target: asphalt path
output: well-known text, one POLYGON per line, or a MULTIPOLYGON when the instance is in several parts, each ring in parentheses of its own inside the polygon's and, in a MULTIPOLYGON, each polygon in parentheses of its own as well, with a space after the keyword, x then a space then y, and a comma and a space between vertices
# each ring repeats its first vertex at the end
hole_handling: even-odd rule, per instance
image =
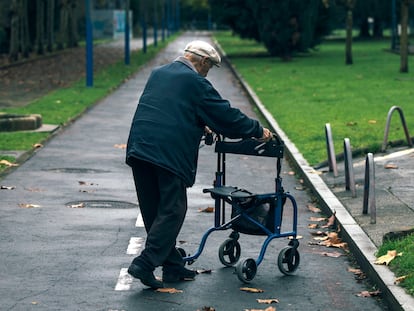
MULTIPOLYGON (((295 276, 285 276, 277 268, 277 257, 280 250, 290 242, 285 238, 272 241, 251 284, 242 284, 234 273, 234 269, 222 266, 218 257, 219 245, 230 235, 229 231, 212 233, 202 254, 190 267, 206 273, 199 274, 195 280, 171 285, 180 292, 174 293, 161 293, 148 289, 125 273, 131 261, 140 251, 145 240, 145 232, 140 219, 131 173, 124 163, 125 151, 122 147, 126 142, 130 123, 138 99, 152 67, 171 61, 181 54, 186 43, 196 38, 210 40, 201 34, 187 33, 175 40, 152 62, 131 79, 72 124, 61 131, 27 161, 0 181, 4 189, 0 191, 0 310, 169 310, 191 311, 202 310, 235 310, 266 309, 270 305, 257 303, 257 299, 278 299, 272 306, 279 310, 387 310, 378 297, 358 297, 361 292, 375 290, 365 280, 359 281, 350 268, 355 269, 351 256, 341 249, 316 245, 308 225, 315 222, 310 217, 328 217, 310 211, 308 206, 313 204, 311 195, 295 175, 287 162, 282 163, 283 187, 296 199, 299 211, 298 222, 300 264, 295 276), (259 293, 240 291, 242 287, 261 289, 259 293)), ((190 253, 195 252, 205 231, 213 225, 213 214, 200 211, 213 205, 214 201, 201 190, 212 185, 216 168, 216 155, 212 146, 205 146, 200 149, 199 168, 196 184, 188 190, 189 204, 188 214, 178 241, 178 245, 190 253)), ((227 183, 259 193, 273 192, 276 169, 275 159, 232 155, 227 156, 227 183)), ((211 70, 208 77, 225 98, 248 114, 255 117, 252 107, 228 68, 224 65, 211 70)), ((264 238, 242 234, 240 241, 243 257, 257 258, 264 238)), ((282 226, 288 230, 292 221, 291 205, 286 204, 282 226)), ((155 273, 160 276, 161 272, 158 268, 155 273)))

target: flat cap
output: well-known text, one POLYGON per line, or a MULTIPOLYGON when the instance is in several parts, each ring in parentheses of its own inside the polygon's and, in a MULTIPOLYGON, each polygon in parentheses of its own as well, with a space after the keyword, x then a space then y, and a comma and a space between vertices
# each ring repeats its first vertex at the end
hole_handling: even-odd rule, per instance
POLYGON ((185 52, 189 52, 203 57, 207 57, 212 61, 215 66, 219 67, 221 60, 220 56, 214 48, 214 47, 209 44, 209 43, 199 40, 195 40, 187 44, 185 48, 185 52))

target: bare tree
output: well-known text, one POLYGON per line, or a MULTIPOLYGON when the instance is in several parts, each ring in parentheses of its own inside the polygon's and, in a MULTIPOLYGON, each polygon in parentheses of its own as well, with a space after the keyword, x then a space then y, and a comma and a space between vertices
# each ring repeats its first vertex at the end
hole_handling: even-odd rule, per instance
POLYGON ((28 57, 31 48, 28 27, 28 14, 27 12, 28 8, 27 4, 27 0, 12 0, 10 4, 10 9, 9 13, 10 17, 10 35, 9 56, 9 60, 12 62, 18 60, 19 56, 19 53, 22 53, 23 57, 28 57))
POLYGON ((53 51, 54 41, 54 31, 55 11, 55 0, 47 0, 46 19, 46 31, 47 49, 48 53, 53 51))
POLYGON ((37 54, 41 55, 44 54, 44 29, 45 13, 44 15, 45 7, 45 0, 36 0, 36 50, 37 54))
POLYGON ((401 3, 401 25, 400 48, 400 72, 405 73, 409 72, 408 71, 408 29, 409 7, 409 0, 403 0, 401 3))

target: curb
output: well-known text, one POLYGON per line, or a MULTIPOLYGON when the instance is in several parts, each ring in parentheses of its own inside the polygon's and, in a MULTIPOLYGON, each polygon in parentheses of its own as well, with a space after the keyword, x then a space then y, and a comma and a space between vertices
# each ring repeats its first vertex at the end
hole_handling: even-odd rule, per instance
POLYGON ((341 224, 343 238, 348 244, 358 263, 369 277, 378 287, 382 293, 382 297, 392 310, 414 311, 414 298, 405 292, 403 288, 394 284, 395 276, 386 266, 378 265, 373 264, 376 259, 375 255, 378 249, 345 208, 317 173, 314 168, 310 166, 303 156, 280 127, 274 118, 266 109, 258 97, 237 71, 228 58, 218 42, 214 41, 214 43, 222 57, 222 60, 228 64, 233 74, 237 78, 252 104, 257 108, 272 128, 285 143, 285 150, 290 163, 295 169, 303 177, 306 184, 322 205, 323 209, 332 213, 336 212, 336 219, 341 224))

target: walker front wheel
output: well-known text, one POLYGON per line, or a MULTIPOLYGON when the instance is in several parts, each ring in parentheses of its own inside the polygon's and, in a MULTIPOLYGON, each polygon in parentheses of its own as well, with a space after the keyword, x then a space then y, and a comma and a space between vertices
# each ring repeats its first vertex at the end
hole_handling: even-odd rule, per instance
POLYGON ((228 267, 233 266, 239 260, 241 252, 241 247, 238 241, 230 238, 226 240, 220 245, 219 250, 219 256, 220 262, 224 265, 228 267))
POLYGON ((255 260, 251 258, 247 258, 247 259, 242 260, 237 264, 236 268, 236 272, 239 279, 241 281, 245 283, 249 283, 255 277, 257 270, 257 265, 255 260))
POLYGON ((296 247, 287 246, 280 251, 278 258, 278 265, 279 269, 282 273, 286 275, 293 275, 299 265, 300 261, 300 256, 298 251, 296 247))

